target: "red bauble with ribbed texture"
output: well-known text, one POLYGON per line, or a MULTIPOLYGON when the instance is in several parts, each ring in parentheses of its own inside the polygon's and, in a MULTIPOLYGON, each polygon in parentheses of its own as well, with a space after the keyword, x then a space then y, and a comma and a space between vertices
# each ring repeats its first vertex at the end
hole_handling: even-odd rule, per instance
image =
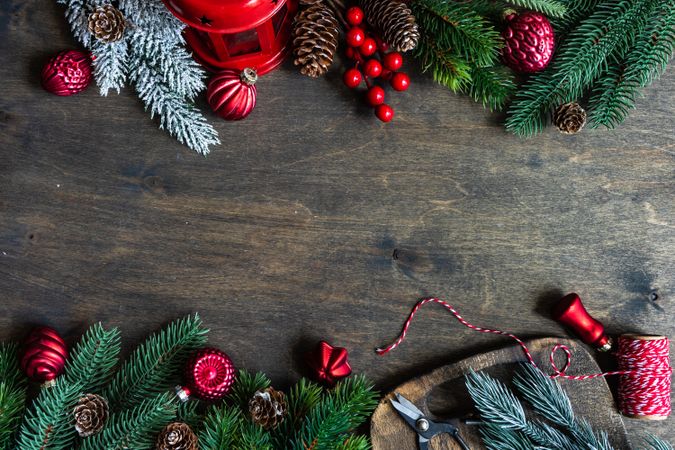
POLYGON ((534 73, 542 70, 548 65, 552 58, 555 46, 555 38, 553 29, 549 21, 543 14, 536 12, 526 12, 520 15, 512 14, 506 17, 508 23, 502 35, 506 44, 502 50, 502 56, 505 64, 515 71, 523 73, 534 73))
POLYGON ((228 394, 235 380, 235 367, 228 355, 218 349, 212 348, 205 348, 200 350, 188 361, 185 374, 187 391, 198 398, 204 400, 217 400, 221 399, 228 394))
POLYGON ((257 91, 255 84, 257 80, 257 75, 255 70, 247 68, 242 71, 232 70, 224 70, 215 75, 210 81, 207 90, 207 96, 208 102, 212 109, 221 117, 226 120, 239 120, 244 118, 249 115, 254 108, 256 103, 257 91))
POLYGON ((30 380, 41 383, 50 382, 63 372, 68 355, 67 346, 56 330, 48 327, 38 327, 33 329, 24 342, 22 352, 20 364, 22 369, 30 380))
POLYGON ((90 57, 85 53, 75 50, 67 50, 59 53, 50 59, 43 67, 41 74, 41 80, 43 88, 50 93, 61 96, 69 96, 80 92, 87 88, 92 79, 92 70, 90 57))

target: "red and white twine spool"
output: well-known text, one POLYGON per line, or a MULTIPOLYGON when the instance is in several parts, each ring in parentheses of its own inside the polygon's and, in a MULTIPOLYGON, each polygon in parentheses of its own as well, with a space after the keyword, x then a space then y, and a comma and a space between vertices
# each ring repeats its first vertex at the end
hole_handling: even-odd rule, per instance
MULTIPOLYGON (((563 344, 555 345, 550 354, 550 361, 554 374, 546 374, 552 378, 562 378, 574 380, 582 380, 615 375, 620 376, 619 391, 619 408, 622 414, 634 418, 658 420, 667 418, 671 411, 670 393, 672 369, 669 357, 669 340, 664 336, 621 335, 618 342, 618 349, 615 354, 620 370, 586 375, 569 375, 565 373, 570 366, 572 354, 569 348, 563 344), (560 350, 564 351, 566 360, 563 367, 559 369, 554 360, 554 354, 560 350)), ((454 307, 439 298, 426 298, 419 301, 411 311, 398 338, 387 347, 375 349, 377 354, 384 355, 400 345, 406 336, 413 318, 420 308, 428 303, 438 303, 451 312, 458 321, 468 328, 480 332, 507 336, 516 341, 523 351, 529 363, 545 373, 535 362, 525 343, 513 333, 476 326, 465 320, 454 307)))

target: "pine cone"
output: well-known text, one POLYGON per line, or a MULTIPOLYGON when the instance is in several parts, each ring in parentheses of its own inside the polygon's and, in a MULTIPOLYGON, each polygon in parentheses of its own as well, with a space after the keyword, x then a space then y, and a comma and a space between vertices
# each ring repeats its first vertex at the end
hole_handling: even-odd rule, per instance
POLYGON ((335 52, 337 48, 339 32, 338 23, 333 10, 321 1, 315 1, 297 14, 293 30, 293 40, 294 64, 301 67, 299 72, 310 77, 318 77, 324 75, 332 63, 335 52))
POLYGON ((414 49, 417 45, 420 36, 417 23, 413 14, 409 7, 403 2, 399 0, 360 0, 367 20, 370 25, 379 31, 384 42, 388 44, 395 50, 401 52, 405 52, 414 49))
POLYGON ((566 134, 574 134, 580 131, 586 123, 587 115, 585 110, 576 102, 571 102, 559 106, 555 111, 553 115, 553 122, 560 132, 566 134))
POLYGON ((249 411, 253 421, 267 429, 273 429, 284 420, 286 413, 286 402, 284 392, 277 391, 270 387, 262 391, 257 391, 249 402, 249 411))
POLYGON ((93 394, 87 394, 80 398, 74 409, 73 413, 75 420, 75 429, 81 437, 87 437, 97 433, 103 428, 108 418, 108 406, 107 402, 103 397, 93 394))
POLYGON ((88 19, 88 29, 98 40, 109 43, 117 41, 121 39, 126 27, 126 22, 124 17, 120 11, 110 4, 96 7, 88 19))
POLYGON ((198 440, 197 436, 187 424, 180 422, 172 422, 167 425, 160 433, 157 439, 155 450, 198 450, 198 440))

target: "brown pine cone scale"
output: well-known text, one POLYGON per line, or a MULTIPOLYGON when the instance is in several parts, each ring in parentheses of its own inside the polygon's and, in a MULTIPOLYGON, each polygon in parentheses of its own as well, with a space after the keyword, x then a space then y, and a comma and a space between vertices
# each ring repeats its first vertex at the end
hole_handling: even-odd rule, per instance
POLYGON ((108 418, 108 402, 102 397, 95 394, 86 394, 78 400, 73 412, 75 423, 75 428, 80 437, 87 437, 98 433, 104 426, 108 418))
POLYGON ((88 30, 98 40, 109 43, 117 41, 121 39, 124 33, 126 26, 126 21, 122 13, 116 8, 109 4, 96 7, 90 15, 88 19, 88 30))
POLYGON ((318 1, 309 5, 298 13, 295 20, 293 31, 293 41, 294 64, 300 67, 301 74, 311 77, 324 76, 332 62, 337 48, 339 33, 338 23, 333 10, 320 1, 318 1))
POLYGON ((394 51, 405 52, 414 49, 419 41, 420 35, 415 17, 409 7, 402 0, 360 0, 368 23, 374 28, 379 31, 384 42, 391 46, 394 51))
POLYGON ((253 421, 267 429, 273 429, 284 420, 286 413, 287 406, 284 393, 270 387, 262 391, 257 391, 249 402, 249 411, 253 421))
POLYGON ((187 424, 180 422, 172 422, 167 425, 160 433, 157 439, 155 450, 198 450, 198 437, 187 424))
POLYGON ((570 102, 560 106, 553 112, 553 124, 558 128, 561 133, 568 134, 574 134, 580 131, 585 126, 587 119, 587 113, 577 102, 570 102))

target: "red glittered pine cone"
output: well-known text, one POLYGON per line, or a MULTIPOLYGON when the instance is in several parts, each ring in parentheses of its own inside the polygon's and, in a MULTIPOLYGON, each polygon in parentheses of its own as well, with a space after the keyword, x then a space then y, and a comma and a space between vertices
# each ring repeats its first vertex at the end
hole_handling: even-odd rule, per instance
POLYGON ((90 58, 88 54, 75 50, 67 50, 59 53, 50 59, 44 66, 41 73, 41 80, 43 88, 50 93, 61 96, 69 96, 80 92, 87 88, 93 78, 90 58))
POLYGON ((205 348, 196 352, 194 356, 187 362, 185 375, 187 387, 183 389, 187 395, 193 395, 202 400, 217 400, 221 399, 228 394, 235 380, 235 368, 233 363, 227 354, 215 348, 205 348))
POLYGON ((552 58, 555 46, 555 38, 553 28, 547 17, 540 13, 531 11, 520 14, 509 14, 506 18, 507 24, 502 34, 505 44, 502 50, 502 57, 505 64, 515 71, 523 73, 532 73, 541 71, 548 65, 552 58))
POLYGON ((335 384, 338 380, 350 375, 352 371, 348 361, 348 353, 345 348, 335 347, 321 340, 314 351, 308 352, 305 356, 307 363, 313 371, 313 375, 316 379, 325 384, 331 386, 335 384))
POLYGON ((25 340, 23 346, 20 364, 22 369, 30 380, 41 383, 50 383, 59 375, 63 372, 68 355, 67 347, 64 341, 59 335, 57 331, 49 327, 37 327, 32 330, 25 340))

